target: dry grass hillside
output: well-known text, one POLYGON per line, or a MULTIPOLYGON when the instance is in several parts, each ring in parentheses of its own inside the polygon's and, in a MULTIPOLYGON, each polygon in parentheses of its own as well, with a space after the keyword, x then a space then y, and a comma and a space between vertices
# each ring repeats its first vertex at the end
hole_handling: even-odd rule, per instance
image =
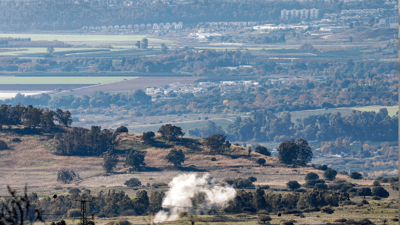
MULTIPOLYGON (((120 134, 120 143, 115 149, 121 151, 131 149, 146 151, 145 163, 147 164, 147 169, 143 171, 130 173, 123 164, 124 158, 123 154, 119 155, 120 162, 117 166, 116 173, 106 175, 101 165, 103 160, 99 157, 58 156, 51 153, 54 149, 54 142, 52 138, 46 136, 32 135, 19 136, 12 134, 0 133, 0 140, 4 140, 8 144, 9 149, 0 151, 0 178, 1 182, 0 193, 6 193, 6 184, 20 191, 27 182, 30 191, 43 192, 51 191, 60 187, 74 187, 95 189, 124 188, 123 183, 130 178, 137 177, 144 185, 161 182, 167 183, 178 174, 186 172, 209 173, 218 180, 229 178, 246 178, 252 176, 257 177, 256 185, 266 185, 283 188, 288 180, 295 180, 302 184, 307 173, 314 172, 322 176, 323 171, 309 167, 293 168, 280 164, 276 158, 266 156, 253 152, 249 156, 246 149, 240 146, 232 145, 229 154, 221 155, 207 155, 208 150, 202 145, 202 139, 185 139, 185 145, 182 141, 166 142, 156 135, 154 145, 146 145, 141 140, 141 134, 120 134), (175 168, 163 159, 171 149, 180 149, 186 154, 186 161, 181 167, 175 168), (61 169, 70 169, 78 173, 81 179, 70 184, 65 184, 57 181, 57 171, 61 169), (265 166, 260 166, 255 162, 259 158, 263 158, 267 161, 265 166), (22 142, 13 142, 12 138, 20 138, 22 142), (215 161, 210 160, 215 157, 215 161)), ((360 181, 360 185, 370 185, 371 181, 360 181)), ((348 177, 338 174, 337 179, 349 179, 348 177)))

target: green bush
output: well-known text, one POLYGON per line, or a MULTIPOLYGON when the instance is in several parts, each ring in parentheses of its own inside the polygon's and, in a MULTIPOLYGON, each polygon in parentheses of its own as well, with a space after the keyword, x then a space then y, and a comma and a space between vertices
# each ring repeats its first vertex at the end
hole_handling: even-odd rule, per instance
POLYGON ((287 188, 291 190, 295 190, 301 187, 301 185, 296 181, 290 181, 286 183, 287 188))
POLYGON ((214 156, 213 158, 212 156, 211 161, 217 161, 217 160, 214 156))
POLYGON ((0 150, 4 150, 8 149, 8 147, 7 143, 2 140, 0 140, 0 150))
POLYGON ((325 213, 329 214, 333 214, 334 213, 334 209, 332 207, 328 206, 325 206, 320 209, 325 213))
POLYGON ((316 185, 315 184, 319 183, 323 183, 324 185, 325 181, 321 179, 317 179, 315 180, 307 180, 305 184, 303 186, 305 187, 312 188, 316 185))
POLYGON ((168 184, 160 182, 158 183, 154 183, 151 185, 155 188, 164 187, 168 187, 168 184))
POLYGON ((135 178, 132 178, 126 181, 125 182, 124 184, 129 187, 134 187, 139 186, 141 185, 141 181, 140 183, 139 179, 135 178))
POLYGON ((268 185, 260 185, 259 187, 262 189, 267 190, 265 189, 270 189, 270 186, 268 185))
POLYGON ((19 138, 14 138, 10 141, 15 142, 21 142, 21 139, 19 138))
POLYGON ((124 126, 122 126, 118 127, 115 131, 115 133, 128 133, 128 128, 124 126))
POLYGON ((372 191, 372 194, 375 196, 382 197, 380 198, 385 198, 389 197, 389 192, 388 192, 382 187, 374 187, 372 191))
POLYGON ((362 179, 363 177, 360 173, 356 172, 352 172, 350 176, 350 178, 355 179, 362 179))
POLYGON ((308 180, 314 180, 319 179, 319 178, 318 174, 311 172, 309 173, 305 176, 305 180, 307 181, 308 180))

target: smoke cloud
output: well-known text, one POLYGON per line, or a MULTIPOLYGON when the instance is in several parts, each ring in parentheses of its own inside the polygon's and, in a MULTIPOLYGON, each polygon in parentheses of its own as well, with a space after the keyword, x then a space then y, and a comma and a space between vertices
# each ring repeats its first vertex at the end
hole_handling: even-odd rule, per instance
POLYGON ((206 195, 207 203, 204 207, 217 206, 223 206, 236 196, 236 192, 234 188, 227 186, 221 186, 217 184, 214 179, 210 178, 209 174, 199 177, 195 173, 183 174, 173 178, 169 185, 170 188, 165 197, 162 204, 162 208, 168 208, 169 212, 163 210, 157 213, 154 220, 155 223, 159 223, 167 221, 176 221, 180 212, 186 211, 192 207, 192 203, 191 198, 195 197, 196 194, 203 193, 206 195))

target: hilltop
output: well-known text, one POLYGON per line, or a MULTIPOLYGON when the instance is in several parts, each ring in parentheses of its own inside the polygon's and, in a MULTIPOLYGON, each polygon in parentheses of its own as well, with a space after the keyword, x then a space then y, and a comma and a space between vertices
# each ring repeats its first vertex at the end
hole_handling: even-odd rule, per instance
MULTIPOLYGON (((98 156, 63 156, 53 154, 55 141, 52 135, 20 135, 9 133, 0 133, 0 139, 6 142, 8 146, 7 150, 0 151, 0 167, 2 172, 0 178, 7 181, 7 184, 14 188, 21 189, 27 183, 31 191, 42 192, 52 191, 60 187, 74 187, 94 189, 122 188, 125 181, 133 177, 139 178, 143 185, 157 183, 168 183, 175 175, 186 172, 209 173, 217 180, 222 180, 226 178, 246 178, 252 176, 258 178, 254 185, 268 185, 277 188, 285 188, 286 181, 295 180, 302 184, 307 173, 313 172, 322 177, 323 171, 310 166, 304 167, 294 167, 279 163, 277 158, 267 156, 254 152, 249 155, 247 149, 241 146, 231 145, 229 154, 217 155, 207 154, 208 150, 202 143, 203 139, 180 138, 176 141, 164 141, 158 133, 154 138, 156 144, 150 145, 144 143, 141 139, 141 134, 122 133, 118 135, 119 143, 115 148, 120 161, 117 166, 114 173, 106 174, 102 167, 103 159, 98 156), (124 166, 124 151, 128 149, 142 150, 146 152, 145 160, 146 166, 143 170, 129 173, 128 167, 124 166), (181 167, 175 168, 164 159, 171 149, 183 150, 187 159, 181 167), (81 179, 70 184, 64 184, 57 181, 57 171, 62 169, 73 170, 78 173, 81 179), (266 162, 264 167, 255 163, 258 158, 264 158, 266 162), (13 142, 14 138, 19 138, 21 142, 13 142)), ((338 179, 350 179, 345 175, 337 174, 338 179)), ((367 184, 373 181, 362 181, 367 184)))

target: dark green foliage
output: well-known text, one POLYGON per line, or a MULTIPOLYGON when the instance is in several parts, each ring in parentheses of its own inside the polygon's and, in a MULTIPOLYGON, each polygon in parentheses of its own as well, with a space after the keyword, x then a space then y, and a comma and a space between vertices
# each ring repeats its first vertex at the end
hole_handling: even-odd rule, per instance
POLYGON ((287 188, 291 190, 295 190, 300 188, 302 186, 296 181, 288 181, 286 184, 287 188))
POLYGON ((399 189, 399 182, 391 182, 390 185, 392 189, 398 191, 399 189))
POLYGON ((306 165, 306 163, 310 162, 312 158, 313 154, 312 155, 311 147, 309 146, 307 141, 302 139, 297 139, 295 142, 293 139, 290 141, 285 141, 281 143, 280 144, 277 150, 279 154, 279 161, 283 163, 288 164, 306 165))
POLYGON ((364 218, 366 219, 362 219, 358 221, 356 220, 350 219, 345 222, 346 225, 376 225, 368 219, 364 218))
POLYGON ((310 208, 321 207, 329 205, 334 206, 338 206, 340 202, 349 201, 350 199, 349 195, 346 193, 330 192, 325 190, 315 189, 302 194, 297 204, 297 208, 302 209, 310 208))
POLYGON ((163 187, 168 187, 168 184, 166 183, 159 182, 157 183, 153 183, 152 186, 156 188, 163 187))
POLYGON ((107 129, 101 130, 101 127, 97 126, 92 126, 90 130, 83 128, 73 127, 71 131, 67 133, 62 134, 58 134, 54 137, 56 142, 55 147, 56 148, 55 153, 61 155, 82 155, 93 156, 100 155, 105 152, 112 148, 116 143, 116 134, 107 129))
POLYGON ((264 214, 260 214, 259 216, 258 214, 258 219, 259 223, 265 224, 267 222, 272 220, 270 216, 264 214))
POLYGON ((253 181, 251 182, 256 182, 257 180, 257 178, 252 176, 247 178, 249 179, 247 180, 253 181))
POLYGON ((8 146, 6 142, 2 140, 0 140, 0 150, 4 150, 8 149, 8 146))
POLYGON ((363 199, 362 202, 362 204, 369 204, 369 202, 367 200, 363 199))
POLYGON ((14 138, 10 141, 15 142, 21 142, 21 139, 19 138, 14 138))
POLYGON ((335 179, 337 174, 337 171, 333 169, 329 168, 324 172, 323 176, 327 179, 331 181, 335 179))
POLYGON ((305 177, 306 182, 308 180, 314 180, 319 179, 319 176, 315 173, 312 172, 308 173, 305 177))
POLYGON ((165 124, 167 125, 163 125, 159 128, 158 133, 161 133, 162 137, 168 140, 174 140, 178 137, 180 136, 184 136, 184 133, 182 132, 182 128, 169 124, 165 124))
POLYGON ((125 165, 130 166, 131 166, 131 170, 139 170, 143 165, 143 167, 147 165, 144 163, 145 157, 146 152, 143 152, 132 150, 126 152, 126 156, 125 165))
POLYGON ((271 156, 271 153, 266 147, 262 146, 257 146, 255 149, 256 152, 267 156, 271 156))
POLYGON ((115 131, 115 133, 128 133, 128 128, 124 126, 122 126, 118 127, 115 131))
POLYGON ((222 134, 213 134, 212 136, 205 138, 204 139, 204 144, 209 150, 210 154, 221 154, 226 150, 230 148, 230 144, 229 141, 226 140, 226 136, 222 134))
POLYGON ((165 158, 168 162, 174 164, 175 167, 179 165, 180 166, 185 160, 185 156, 182 150, 171 149, 169 153, 165 158))
POLYGON ((373 182, 373 186, 381 186, 379 180, 376 180, 373 182))
POLYGON ((329 214, 333 214, 334 213, 334 209, 333 208, 328 206, 325 206, 320 209, 325 213, 329 214))
POLYGON ((356 172, 352 172, 350 176, 350 178, 355 179, 362 179, 363 177, 360 173, 356 172))
POLYGON ((76 178, 77 178, 77 174, 72 170, 62 169, 64 170, 59 170, 57 173, 57 181, 60 181, 64 183, 69 183, 76 178))
POLYGON ((128 186, 129 187, 134 187, 139 186, 141 185, 141 181, 140 183, 139 179, 135 178, 132 178, 128 180, 126 181, 125 181, 124 185, 128 186))
POLYGON ((387 191, 382 187, 374 187, 372 190, 372 194, 373 196, 377 196, 382 198, 386 198, 389 197, 389 192, 387 191))
POLYGON ((263 158, 258 158, 256 161, 256 163, 260 165, 264 165, 266 162, 267 161, 263 158))
POLYGON ((151 131, 147 131, 149 132, 143 132, 142 139, 144 142, 144 143, 148 144, 152 142, 153 141, 153 137, 155 137, 155 133, 151 131))
POLYGON ((63 125, 67 127, 71 125, 72 123, 72 119, 71 114, 68 110, 64 111, 60 110, 62 109, 57 108, 55 112, 55 119, 58 123, 63 125))
POLYGON ((267 202, 266 202, 264 197, 265 191, 258 187, 255 191, 254 194, 255 208, 259 210, 265 209, 267 206, 267 202))
POLYGON ((316 186, 314 185, 320 183, 324 184, 325 182, 325 181, 321 179, 318 179, 314 180, 307 180, 305 184, 304 183, 304 187, 314 188, 312 187, 316 186))
POLYGON ((105 170, 108 173, 112 172, 116 166, 119 161, 118 158, 118 156, 114 154, 112 154, 114 153, 110 150, 104 153, 103 154, 103 159, 104 161, 102 166, 105 170))
POLYGON ((258 187, 264 190, 270 189, 270 186, 268 185, 261 185, 258 187))
POLYGON ((326 190, 328 189, 328 186, 324 183, 316 183, 314 187, 315 189, 326 190))
POLYGON ((250 188, 254 187, 253 183, 250 179, 246 178, 248 179, 236 178, 238 179, 231 178, 227 178, 223 181, 230 185, 236 188, 250 188))
POLYGON ((317 168, 317 169, 325 171, 328 169, 327 165, 319 165, 317 168))
POLYGON ((209 160, 213 161, 217 161, 218 160, 214 157, 210 157, 212 158, 209 160))
POLYGON ((361 188, 357 189, 357 195, 359 196, 363 196, 365 199, 365 196, 372 196, 372 193, 370 188, 361 188))
POLYGON ((159 192, 153 191, 150 193, 149 202, 149 211, 152 213, 156 213, 162 209, 162 207, 161 207, 164 196, 165 195, 164 192, 159 192))

